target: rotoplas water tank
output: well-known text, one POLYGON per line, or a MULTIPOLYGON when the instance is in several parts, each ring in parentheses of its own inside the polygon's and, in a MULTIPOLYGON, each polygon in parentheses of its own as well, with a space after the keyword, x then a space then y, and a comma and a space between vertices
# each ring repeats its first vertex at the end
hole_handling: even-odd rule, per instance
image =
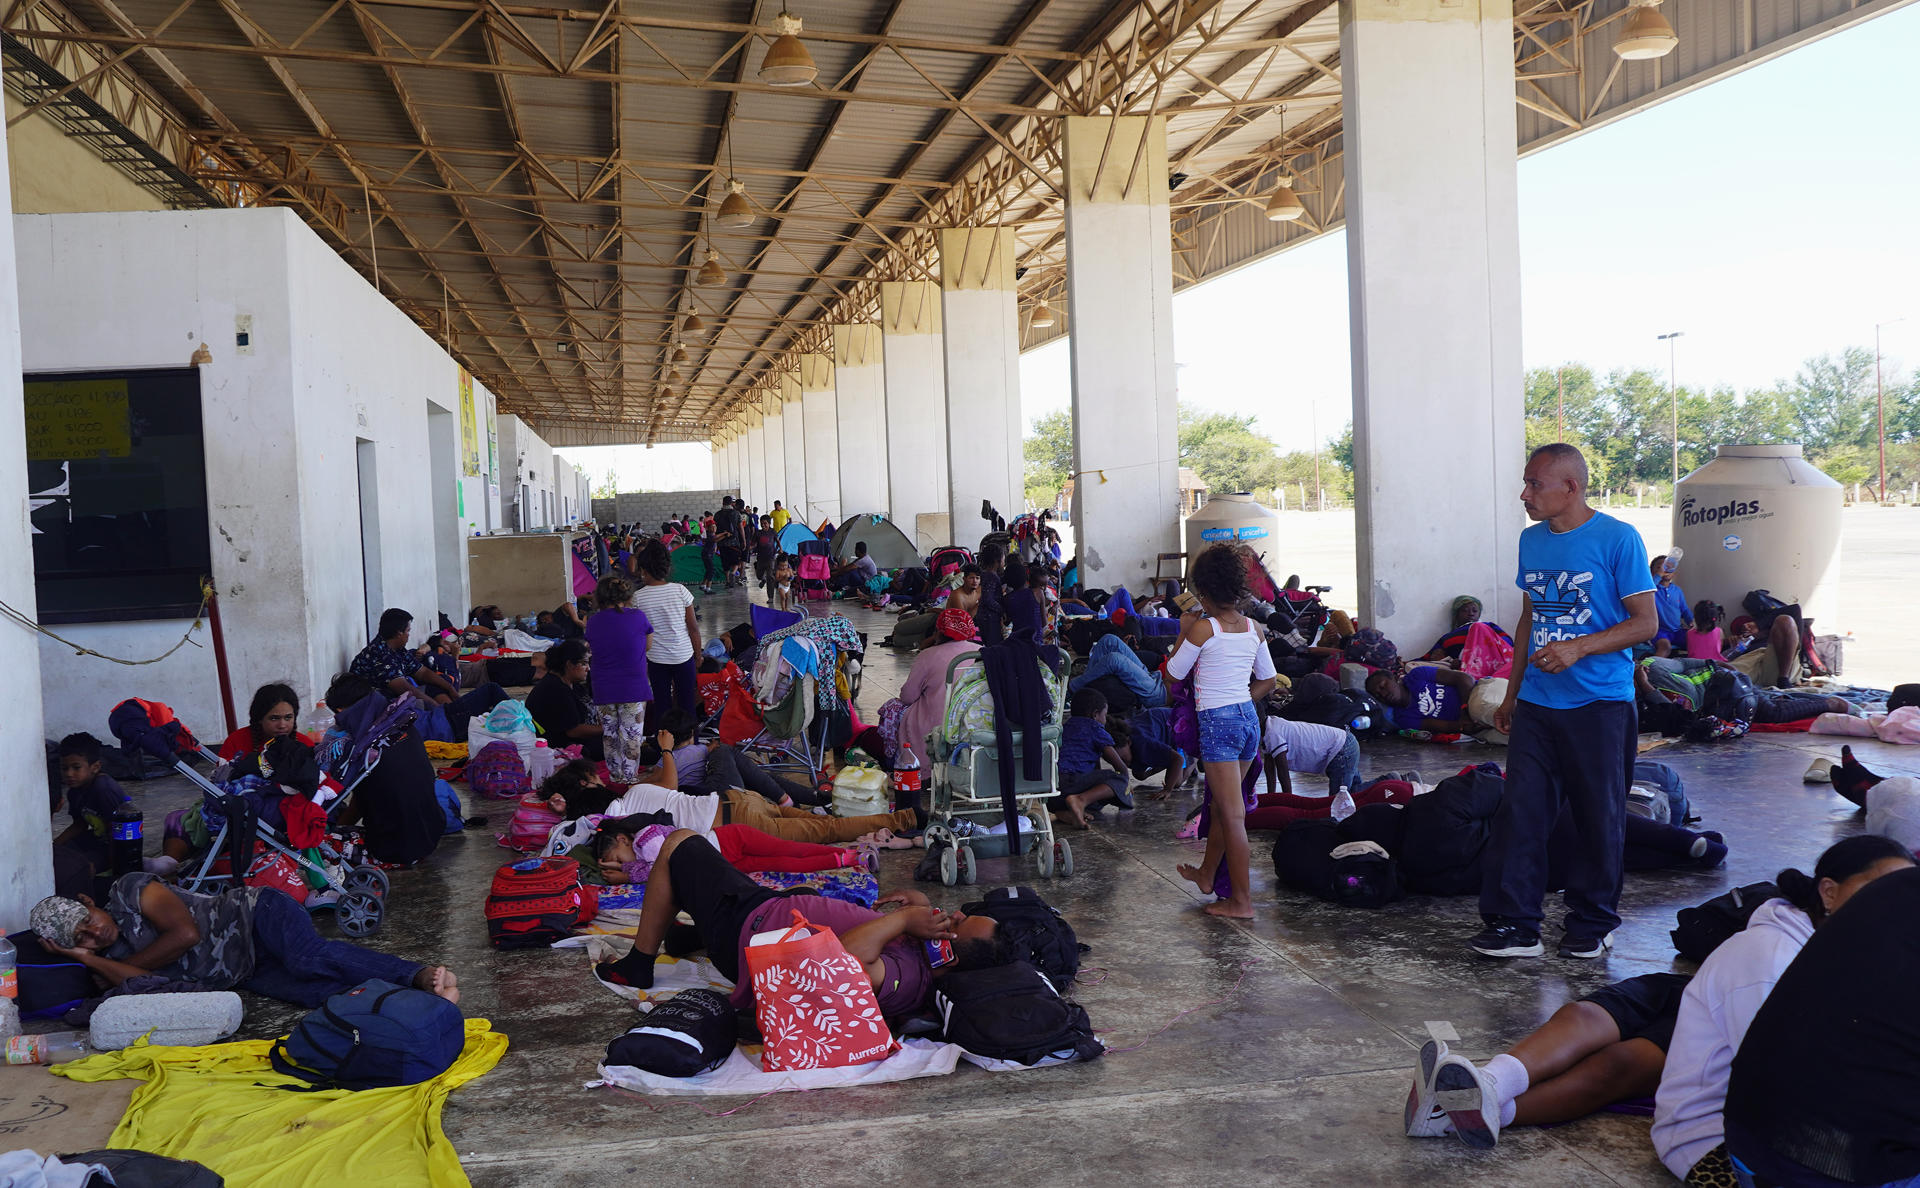
POLYGON ((1712 461, 1680 479, 1673 517, 1673 543, 1685 549, 1677 579, 1692 604, 1708 598, 1725 606, 1729 622, 1744 613, 1740 606, 1747 592, 1762 587, 1784 601, 1800 603, 1821 634, 1841 630, 1839 592, 1843 487, 1804 459, 1800 445, 1722 445, 1712 461))
POLYGON ((1212 543, 1229 542, 1244 543, 1256 551, 1265 565, 1270 567, 1274 564, 1278 516, 1276 511, 1257 502, 1250 493, 1214 494, 1201 509, 1186 518, 1183 524, 1183 547, 1191 559, 1212 543))

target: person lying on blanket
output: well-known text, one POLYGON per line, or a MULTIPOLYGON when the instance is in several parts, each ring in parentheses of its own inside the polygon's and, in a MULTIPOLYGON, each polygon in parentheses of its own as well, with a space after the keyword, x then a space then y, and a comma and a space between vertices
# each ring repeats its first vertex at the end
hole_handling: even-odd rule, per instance
POLYGON ((364 981, 375 978, 428 991, 457 1004, 457 977, 443 966, 426 966, 349 943, 320 938, 305 908, 278 889, 242 887, 214 895, 172 889, 154 875, 135 872, 115 880, 104 908, 85 895, 75 898, 47 897, 30 909, 29 926, 49 948, 84 965, 102 984, 118 987, 133 979, 155 975, 202 990, 242 989, 312 1008, 364 981))
MULTIPOLYGON (((641 773, 643 783, 635 784, 602 810, 607 818, 665 812, 676 826, 710 837, 716 825, 745 824, 781 840, 824 844, 853 842, 883 827, 899 832, 926 828, 925 810, 910 807, 894 813, 847 817, 820 816, 801 808, 774 805, 759 794, 743 788, 720 788, 714 794, 679 791, 677 767, 672 750, 665 750, 658 766, 641 773)), ((576 763, 568 765, 543 785, 543 791, 586 801, 599 801, 595 790, 604 786, 597 770, 588 764, 576 763)), ((570 836, 569 847, 583 843, 576 834, 570 836)), ((556 828, 580 828, 569 821, 556 828)), ((551 839, 545 852, 554 852, 551 839)))
MULTIPOLYGON (((729 864, 744 872, 772 871, 790 873, 809 873, 866 866, 871 871, 878 855, 870 848, 865 855, 850 848, 782 840, 746 825, 717 825, 710 837, 729 864)), ((655 823, 656 817, 644 815, 634 818, 604 818, 587 845, 571 852, 580 862, 583 881, 608 885, 645 884, 667 837, 674 831, 672 827, 655 823)))
POLYGON ((632 953, 618 961, 598 963, 595 973, 609 982, 645 989, 652 985, 655 960, 664 948, 672 956, 704 950, 718 971, 736 985, 730 1000, 742 1010, 752 1006, 752 980, 742 978, 743 952, 757 933, 790 927, 795 911, 815 925, 833 930, 847 951, 863 964, 882 1012, 890 1020, 915 1014, 927 1006, 937 977, 949 971, 1006 965, 1019 955, 993 919, 937 909, 918 891, 901 891, 881 898, 876 906, 898 908, 884 913, 813 895, 786 895, 765 889, 731 866, 711 843, 690 831, 676 830, 665 839, 650 873, 632 953), (926 941, 951 941, 953 958, 936 968, 930 962, 926 941), (673 923, 682 910, 695 921, 690 927, 673 923))

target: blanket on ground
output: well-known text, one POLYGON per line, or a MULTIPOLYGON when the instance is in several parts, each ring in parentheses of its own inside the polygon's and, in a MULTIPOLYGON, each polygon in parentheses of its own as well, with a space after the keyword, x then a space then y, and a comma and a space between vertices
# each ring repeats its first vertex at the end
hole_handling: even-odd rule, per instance
POLYGON ((453 1089, 492 1070, 507 1049, 507 1037, 493 1031, 488 1020, 468 1019, 465 1048, 447 1073, 419 1085, 354 1091, 288 1092, 285 1087, 303 1084, 273 1072, 267 1055, 273 1041, 259 1040, 190 1047, 156 1046, 141 1040, 133 1046, 53 1067, 56 1074, 80 1081, 143 1078, 108 1145, 196 1161, 219 1173, 232 1188, 331 1188, 344 1183, 456 1186, 470 1182, 441 1127, 442 1106, 453 1089))

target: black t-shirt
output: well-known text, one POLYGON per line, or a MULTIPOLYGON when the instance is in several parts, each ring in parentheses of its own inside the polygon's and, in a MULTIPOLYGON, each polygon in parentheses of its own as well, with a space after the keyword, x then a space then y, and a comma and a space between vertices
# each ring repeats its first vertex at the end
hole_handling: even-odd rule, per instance
POLYGON ((583 693, 567 683, 556 674, 549 672, 528 693, 525 704, 541 735, 556 746, 567 746, 573 741, 568 735, 571 730, 589 721, 587 703, 583 693))
POLYGON ((1781 977, 1752 1022, 1731 1067, 1725 1115, 1731 1144, 1735 1134, 1769 1143, 1772 1153, 1837 1180, 1875 1185, 1920 1176, 1920 959, 1920 867, 1894 872, 1868 885, 1821 925, 1781 977))
POLYGON ((737 533, 739 522, 738 514, 732 507, 724 507, 715 512, 714 518, 717 533, 724 537, 734 537, 737 533))
POLYGON ((405 864, 416 862, 433 852, 446 830, 446 817, 436 798, 435 770, 417 730, 409 726, 405 734, 387 747, 378 763, 356 789, 355 796, 360 808, 363 834, 368 850, 380 861, 405 864))

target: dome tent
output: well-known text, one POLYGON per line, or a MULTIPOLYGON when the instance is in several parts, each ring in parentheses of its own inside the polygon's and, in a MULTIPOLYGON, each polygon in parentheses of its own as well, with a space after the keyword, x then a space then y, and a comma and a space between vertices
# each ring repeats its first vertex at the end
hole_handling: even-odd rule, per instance
POLYGON ((818 539, 817 535, 803 523, 798 521, 791 521, 776 534, 776 545, 779 552, 787 554, 797 554, 799 545, 807 541, 818 539))
POLYGON ((830 555, 836 565, 853 560, 856 542, 865 542, 868 554, 882 571, 918 567, 922 562, 912 542, 891 520, 880 514, 863 514, 850 517, 842 524, 832 539, 830 555))

